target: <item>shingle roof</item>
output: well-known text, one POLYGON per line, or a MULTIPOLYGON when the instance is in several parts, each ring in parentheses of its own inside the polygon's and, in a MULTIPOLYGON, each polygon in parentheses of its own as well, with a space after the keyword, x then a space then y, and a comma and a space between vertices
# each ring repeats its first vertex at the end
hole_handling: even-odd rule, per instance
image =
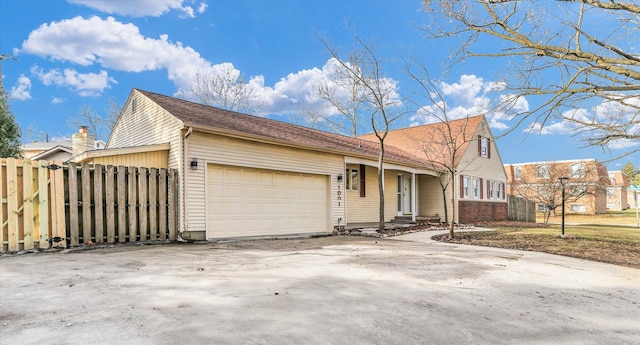
MULTIPOLYGON (((287 144, 311 147, 323 150, 330 150, 348 153, 377 157, 379 152, 379 145, 377 141, 373 141, 345 136, 275 120, 234 112, 171 97, 147 91, 136 89, 180 120, 187 126, 193 126, 221 130, 242 135, 248 135, 287 144)), ((425 166, 424 162, 412 154, 392 146, 385 145, 385 157, 390 160, 415 166, 425 166)))
MULTIPOLYGON (((450 158, 449 151, 446 144, 448 138, 455 138, 455 143, 454 147, 457 148, 455 166, 459 164, 460 160, 467 149, 476 132, 481 122, 484 121, 484 115, 470 117, 446 122, 448 123, 441 122, 389 131, 385 139, 385 143, 392 145, 431 163, 430 165, 438 166, 437 162, 442 165, 446 165, 450 158)), ((373 134, 360 135, 360 138, 369 140, 376 136, 373 134)))

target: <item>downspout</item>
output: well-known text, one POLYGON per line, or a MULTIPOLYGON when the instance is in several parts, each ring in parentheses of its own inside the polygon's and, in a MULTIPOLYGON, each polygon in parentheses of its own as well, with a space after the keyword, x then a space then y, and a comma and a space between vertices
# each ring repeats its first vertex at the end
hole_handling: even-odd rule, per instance
POLYGON ((183 231, 188 231, 187 222, 186 206, 187 204, 187 195, 188 195, 186 191, 187 187, 187 179, 189 163, 188 160, 188 143, 187 139, 191 134, 193 130, 192 126, 188 128, 184 136, 183 143, 184 153, 183 176, 183 186, 182 190, 183 196, 183 205, 182 209, 183 217, 183 231))

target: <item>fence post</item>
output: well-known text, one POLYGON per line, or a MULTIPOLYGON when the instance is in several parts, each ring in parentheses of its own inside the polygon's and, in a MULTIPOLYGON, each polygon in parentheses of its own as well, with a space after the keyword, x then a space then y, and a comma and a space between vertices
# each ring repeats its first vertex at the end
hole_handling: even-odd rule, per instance
POLYGON ((137 167, 128 167, 128 215, 129 223, 128 221, 129 229, 129 242, 133 242, 137 241, 137 180, 136 182, 137 174, 137 167))
POLYGON ((4 244, 5 238, 4 234, 5 222, 5 215, 4 211, 5 197, 4 195, 5 177, 7 174, 5 173, 6 159, 1 157, 0 162, 0 252, 4 250, 4 244))
POLYGON ((104 195, 103 190, 103 166, 99 164, 94 164, 94 187, 93 191, 94 207, 94 211, 95 227, 94 225, 95 241, 97 243, 104 243, 104 229, 103 206, 103 199, 104 195))
POLYGON ((118 212, 118 242, 122 243, 126 242, 126 225, 127 227, 126 218, 126 166, 118 166, 117 170, 117 174, 118 212))
POLYGON ((15 251, 19 250, 18 237, 19 218, 18 217, 18 183, 17 178, 18 174, 17 167, 17 161, 13 158, 9 158, 7 161, 7 210, 8 232, 8 251, 15 251))
POLYGON ((82 164, 82 180, 82 216, 83 242, 86 246, 92 242, 92 225, 91 208, 92 204, 91 191, 91 172, 89 164, 86 162, 82 164))
MULTIPOLYGON (((48 248, 50 222, 49 213, 50 202, 49 201, 49 178, 48 180, 49 172, 47 162, 43 160, 37 161, 38 169, 38 217, 39 221, 36 233, 37 233, 37 238, 39 242, 39 249, 48 248)), ((52 213, 56 211, 53 209, 52 213)))
POLYGON ((168 195, 167 187, 167 169, 160 169, 159 185, 159 189, 158 193, 160 206, 159 209, 159 222, 160 240, 165 240, 167 236, 167 208, 168 210, 167 201, 167 193, 168 195))
POLYGON ((158 186, 157 180, 158 174, 158 169, 154 168, 151 168, 149 174, 149 212, 150 234, 150 240, 157 240, 159 237, 157 213, 158 211, 158 198, 157 200, 158 186))
POLYGON ((169 236, 170 241, 176 240, 177 236, 177 211, 178 207, 177 198, 177 184, 178 180, 176 176, 176 170, 171 169, 169 172, 169 181, 168 202, 169 206, 168 207, 169 236))
POLYGON ((64 240, 57 244, 59 246, 66 247, 67 243, 66 239, 70 237, 67 231, 66 224, 65 195, 64 170, 61 162, 49 162, 49 169, 51 202, 50 202, 52 221, 51 234, 52 238, 58 237, 66 240, 64 240))
POLYGON ((23 193, 22 197, 23 221, 23 250, 34 249, 34 236, 33 232, 35 227, 35 222, 33 206, 33 200, 34 192, 33 187, 34 183, 33 176, 33 168, 31 160, 24 160, 22 166, 22 180, 23 193))
POLYGON ((148 200, 147 196, 148 172, 148 168, 139 168, 138 181, 139 202, 139 206, 138 210, 139 214, 139 235, 141 241, 145 241, 149 239, 148 213, 148 200))
POLYGON ((116 198, 115 191, 116 187, 115 180, 115 175, 116 171, 114 166, 108 165, 106 169, 105 183, 106 197, 106 216, 107 238, 107 243, 112 243, 116 242, 115 237, 116 222, 115 219, 116 198))

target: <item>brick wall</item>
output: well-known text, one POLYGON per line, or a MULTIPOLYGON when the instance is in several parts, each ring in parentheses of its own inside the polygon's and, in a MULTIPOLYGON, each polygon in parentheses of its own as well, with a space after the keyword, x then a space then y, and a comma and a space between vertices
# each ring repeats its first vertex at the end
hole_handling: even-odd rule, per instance
POLYGON ((508 210, 507 203, 501 202, 464 201, 459 201, 459 222, 462 224, 473 224, 482 221, 500 221, 507 220, 508 216, 508 210))

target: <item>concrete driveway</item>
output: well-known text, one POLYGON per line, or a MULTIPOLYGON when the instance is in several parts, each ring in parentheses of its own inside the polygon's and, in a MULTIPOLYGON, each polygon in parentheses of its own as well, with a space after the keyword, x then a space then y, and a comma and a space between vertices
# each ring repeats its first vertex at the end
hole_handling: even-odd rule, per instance
POLYGON ((431 344, 638 344, 640 340, 640 270, 538 253, 436 243, 429 240, 434 232, 423 232, 384 239, 345 236, 311 239, 258 241, 221 244, 180 244, 107 248, 73 253, 31 254, 0 258, 0 344, 431 344))

